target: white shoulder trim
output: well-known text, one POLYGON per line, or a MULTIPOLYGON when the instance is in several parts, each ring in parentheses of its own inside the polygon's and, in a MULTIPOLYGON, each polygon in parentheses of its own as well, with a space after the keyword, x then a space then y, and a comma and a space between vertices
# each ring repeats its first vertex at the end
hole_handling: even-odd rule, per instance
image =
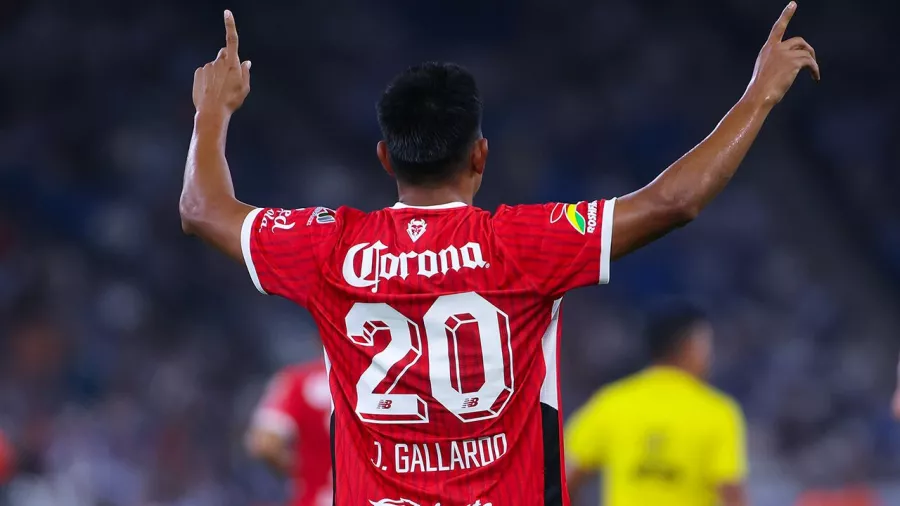
POLYGON ((430 206, 410 206, 405 204, 401 202, 397 202, 391 209, 417 209, 430 210, 451 209, 455 208, 466 207, 467 204, 460 202, 453 202, 442 204, 430 206))
POLYGON ((601 223, 601 242, 600 261, 599 284, 608 284, 610 277, 610 266, 611 244, 613 231, 614 211, 616 199, 605 200, 602 214, 601 223))
POLYGON ((255 208, 248 213, 243 222, 242 226, 240 239, 242 252, 245 263, 252 281, 257 290, 263 294, 268 295, 266 291, 261 286, 256 268, 253 262, 250 245, 253 225, 257 216, 262 210, 261 208, 255 208))

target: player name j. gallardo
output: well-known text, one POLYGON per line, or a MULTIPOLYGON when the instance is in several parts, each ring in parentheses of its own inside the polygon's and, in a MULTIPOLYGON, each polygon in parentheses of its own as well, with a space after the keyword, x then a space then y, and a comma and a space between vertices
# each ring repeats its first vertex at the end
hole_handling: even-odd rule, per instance
POLYGON ((457 440, 411 444, 374 441, 374 455, 370 460, 375 467, 382 471, 389 471, 388 462, 393 461, 393 471, 397 473, 433 472, 475 469, 487 466, 504 456, 509 449, 505 432, 496 435, 473 439, 457 440))

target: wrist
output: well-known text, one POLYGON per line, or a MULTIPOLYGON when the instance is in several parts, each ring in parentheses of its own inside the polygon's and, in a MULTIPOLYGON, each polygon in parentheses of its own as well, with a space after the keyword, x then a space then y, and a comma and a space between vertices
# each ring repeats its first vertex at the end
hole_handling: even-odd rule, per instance
POLYGON ((740 102, 758 111, 758 112, 767 113, 777 104, 778 100, 771 94, 766 92, 751 84, 747 89, 740 102))
POLYGON ((227 127, 230 120, 231 114, 224 110, 218 110, 200 109, 198 108, 195 114, 195 127, 198 128, 202 127, 217 128, 227 127))

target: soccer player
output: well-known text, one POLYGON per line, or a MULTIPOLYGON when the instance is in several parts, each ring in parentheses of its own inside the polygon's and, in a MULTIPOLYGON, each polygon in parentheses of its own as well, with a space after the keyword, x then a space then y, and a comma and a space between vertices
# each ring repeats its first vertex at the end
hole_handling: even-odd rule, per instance
POLYGON ((746 473, 744 421, 740 408, 733 400, 705 383, 712 355, 713 329, 704 314, 690 305, 675 304, 650 317, 645 337, 653 363, 645 370, 600 390, 572 418, 566 428, 566 450, 569 491, 575 496, 587 478, 602 469, 604 476, 603 505, 610 506, 655 505, 678 506, 743 506, 747 505, 743 481, 746 473))
POLYGON ((246 440, 248 452, 254 457, 265 462, 274 470, 285 476, 292 476, 291 506, 331 506, 333 502, 332 470, 329 438, 331 413, 331 399, 327 373, 323 362, 319 360, 305 364, 290 366, 279 372, 271 381, 253 416, 246 440))
POLYGON ((225 12, 226 44, 214 61, 195 71, 193 93, 196 112, 180 204, 182 227, 244 265, 259 292, 285 297, 309 310, 321 331, 333 398, 335 505, 344 506, 376 504, 536 506, 568 503, 561 460, 557 354, 561 298, 568 290, 609 281, 610 262, 690 222, 727 185, 769 114, 805 67, 820 76, 813 50, 802 38, 782 39, 796 4, 787 5, 763 46, 746 92, 707 138, 642 189, 618 199, 501 207, 493 214, 471 205, 486 169, 488 143, 481 133, 482 104, 473 75, 453 64, 427 63, 405 70, 390 83, 376 107, 383 138, 377 145, 378 160, 397 183, 399 202, 370 213, 343 206, 336 210, 313 206, 291 209, 257 208, 236 200, 225 152, 227 126, 249 92, 250 63, 239 59, 238 37, 232 13, 225 12))

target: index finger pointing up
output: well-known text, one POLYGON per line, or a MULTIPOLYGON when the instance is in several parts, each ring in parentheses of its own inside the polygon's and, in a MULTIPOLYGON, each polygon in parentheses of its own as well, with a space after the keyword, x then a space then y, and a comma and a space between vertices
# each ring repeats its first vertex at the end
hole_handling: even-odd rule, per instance
POLYGON ((787 27, 798 6, 795 1, 791 1, 785 8, 773 27, 770 34, 769 39, 770 42, 780 42, 783 38, 787 27))
POLYGON ((224 15, 224 19, 226 35, 226 48, 229 58, 238 59, 238 43, 239 41, 236 27, 234 17, 230 10, 225 10, 224 15))

